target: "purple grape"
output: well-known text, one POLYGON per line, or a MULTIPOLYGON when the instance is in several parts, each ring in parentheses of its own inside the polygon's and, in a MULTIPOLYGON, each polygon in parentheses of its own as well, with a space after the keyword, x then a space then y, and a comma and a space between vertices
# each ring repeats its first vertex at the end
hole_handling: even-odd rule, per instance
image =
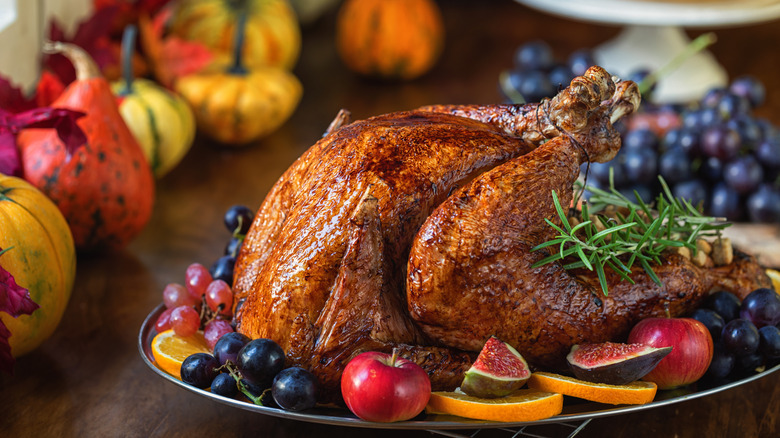
POLYGON ((699 175, 708 181, 713 182, 717 182, 722 181, 723 171, 724 166, 722 161, 715 157, 704 157, 701 163, 701 166, 699 170, 699 175))
POLYGON ((723 120, 727 120, 731 118, 735 118, 739 116, 750 114, 751 106, 750 101, 745 97, 731 93, 727 93, 720 100, 717 107, 719 113, 723 120))
POLYGON ((571 71, 575 76, 582 76, 587 70, 587 69, 596 64, 591 50, 587 49, 580 49, 571 53, 568 59, 568 64, 571 71))
POLYGON ((741 372, 747 374, 753 374, 759 371, 763 367, 764 363, 764 357, 757 350, 756 352, 736 357, 736 369, 741 372))
POLYGON ((674 197, 689 201, 694 207, 696 207, 704 203, 707 199, 708 194, 707 189, 704 183, 696 178, 692 180, 685 181, 675 184, 672 188, 672 193, 674 197))
POLYGON ((757 159, 765 169, 774 170, 780 170, 780 141, 773 139, 765 139, 756 146, 755 154, 757 159))
POLYGON ((774 326, 780 323, 780 298, 774 290, 767 288, 760 288, 753 291, 745 297, 741 304, 740 311, 740 318, 751 321, 758 329, 765 326, 774 326))
POLYGON ((217 260, 210 268, 209 271, 215 281, 218 279, 225 281, 228 285, 232 286, 234 269, 236 258, 231 255, 224 255, 217 260))
POLYGON ((733 94, 745 98, 753 109, 764 103, 766 96, 766 90, 763 83, 753 76, 748 75, 744 75, 733 80, 729 87, 729 92, 733 94))
POLYGON ((703 305, 703 307, 713 310, 721 316, 726 323, 738 318, 741 302, 739 298, 732 293, 725 291, 718 291, 708 296, 703 305))
POLYGON ((593 162, 590 166, 590 176, 598 181, 605 187, 609 187, 610 181, 610 170, 612 173, 615 187, 623 186, 627 180, 624 166, 619 163, 618 160, 614 160, 604 163, 593 162))
POLYGON ((286 410, 296 411, 300 411, 313 408, 316 404, 318 389, 318 382, 315 376, 310 372, 304 369, 297 367, 292 367, 283 370, 277 374, 273 380, 272 389, 272 395, 275 402, 282 408, 286 410))
POLYGON ((764 326, 759 329, 760 342, 759 347, 759 352, 767 359, 773 360, 780 359, 780 328, 773 326, 764 326))
POLYGON ((692 129, 686 128, 675 128, 666 132, 662 142, 667 151, 672 149, 679 148, 683 150, 691 158, 698 156, 700 153, 700 136, 698 132, 692 129))
POLYGON ((698 308, 689 316, 705 325, 709 331, 712 337, 714 342, 717 342, 720 338, 725 322, 722 316, 713 310, 705 308, 698 308))
POLYGON ((235 378, 229 374, 225 373, 220 373, 215 377, 210 386, 211 392, 215 394, 230 398, 235 397, 238 393, 238 387, 235 378))
POLYGON ((724 327, 721 336, 721 340, 726 350, 738 357, 755 353, 758 349, 760 340, 758 330, 754 324, 750 321, 745 319, 737 318, 727 323, 724 327))
POLYGON ((209 387, 216 376, 219 372, 218 369, 220 365, 214 356, 206 353, 196 353, 187 357, 182 363, 180 371, 181 379, 183 382, 201 389, 209 387))
POLYGON ((634 129, 627 132, 623 139, 623 143, 622 147, 627 153, 632 151, 643 150, 657 151, 659 147, 659 138, 652 130, 645 128, 637 128, 639 129, 634 129))
POLYGON ((575 76, 569 67, 564 65, 558 65, 553 68, 548 75, 548 79, 551 84, 556 90, 556 91, 564 88, 568 87, 571 82, 575 76))
POLYGON ((757 191, 750 195, 747 199, 747 209, 751 221, 759 223, 776 223, 780 222, 780 192, 768 184, 762 184, 757 191))
POLYGON ((246 234, 250 227, 253 219, 254 213, 248 207, 241 205, 232 205, 226 212, 224 218, 224 223, 228 231, 234 234, 239 234, 243 235, 246 234))
POLYGON ((724 88, 717 87, 709 89, 704 96, 701 100, 701 106, 705 108, 717 108, 720 101, 729 91, 724 88))
POLYGON ((755 191, 763 181, 764 175, 763 169, 753 155, 745 155, 735 159, 724 166, 724 180, 726 184, 737 192, 744 195, 755 191))
POLYGON ((726 125, 730 128, 735 130, 739 135, 742 141, 743 145, 757 145, 762 139, 762 130, 755 120, 749 117, 743 116, 731 119, 726 122, 726 125))
POLYGON ((523 44, 516 50, 515 57, 515 64, 518 69, 527 71, 532 70, 546 70, 553 66, 554 60, 552 50, 548 44, 540 39, 523 44))
POLYGON ((232 332, 224 335, 216 342, 213 353, 218 362, 222 365, 229 361, 233 362, 235 364, 238 353, 244 345, 246 345, 251 339, 246 335, 236 332, 232 332))
POLYGON ((658 169, 659 174, 664 178, 666 182, 672 184, 692 179, 692 173, 691 161, 687 153, 680 147, 674 147, 661 154, 659 158, 658 169))
POLYGON ((738 133, 734 130, 724 125, 717 125, 706 129, 703 133, 701 140, 701 149, 704 155, 717 158, 724 162, 729 161, 737 156, 741 145, 741 141, 738 133))
POLYGON ((712 190, 709 198, 708 207, 709 214, 713 216, 725 218, 730 221, 738 221, 744 218, 743 202, 741 196, 735 191, 723 183, 717 183, 712 190))
POLYGON ((284 352, 279 345, 270 339, 260 338, 251 341, 242 347, 237 356, 236 361, 236 366, 245 379, 259 386, 266 388, 270 386, 274 377, 277 373, 283 369, 285 361, 285 356, 284 352))
POLYGON ((725 348, 717 342, 714 347, 713 356, 707 371, 707 375, 717 379, 721 379, 727 377, 734 369, 736 362, 734 355, 725 350, 725 348))
POLYGON ((624 155, 625 162, 624 163, 627 180, 630 182, 643 184, 654 183, 657 177, 657 156, 653 149, 632 149, 626 151, 624 155))
POLYGON ((549 80, 546 74, 539 70, 528 70, 526 71, 514 71, 509 74, 509 85, 518 93, 523 96, 526 102, 537 102, 546 97, 550 97, 555 94, 556 90, 549 80))

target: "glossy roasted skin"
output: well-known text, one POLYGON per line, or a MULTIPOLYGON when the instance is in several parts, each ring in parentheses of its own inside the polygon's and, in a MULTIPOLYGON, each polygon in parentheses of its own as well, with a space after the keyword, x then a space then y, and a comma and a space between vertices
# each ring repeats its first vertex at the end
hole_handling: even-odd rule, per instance
POLYGON ((237 310, 238 330, 254 338, 263 337, 274 339, 287 352, 288 362, 312 369, 326 388, 335 389, 346 361, 362 351, 400 348, 419 362, 431 374, 434 388, 453 388, 473 359, 470 354, 432 346, 406 312, 404 288, 408 252, 416 232, 435 207, 447 198, 451 192, 485 171, 534 149, 544 138, 528 131, 556 132, 559 126, 585 134, 590 129, 584 116, 615 91, 613 81, 603 69, 593 68, 559 96, 542 104, 519 106, 512 105, 439 107, 383 115, 349 124, 335 123, 334 130, 306 152, 279 180, 260 208, 237 259, 234 289, 239 301, 244 302, 237 310), (452 113, 469 112, 471 118, 452 113), (537 140, 522 140, 526 135, 537 140))
MULTIPOLYGON (((646 317, 681 316, 693 311, 713 287, 721 287, 741 294, 764 284, 765 276, 754 259, 742 258, 730 266, 714 269, 700 269, 680 255, 668 254, 654 270, 664 286, 659 286, 639 267, 630 275, 635 284, 622 280, 615 272, 607 271, 608 296, 603 295, 596 274, 588 270, 566 271, 559 262, 533 267, 550 253, 531 251, 534 247, 555 237, 556 232, 545 220, 561 225, 553 203, 552 191, 556 192, 562 205, 570 205, 580 165, 588 159, 603 161, 611 159, 620 147, 620 140, 606 119, 613 110, 607 103, 604 113, 594 112, 591 123, 595 132, 584 142, 573 137, 559 136, 526 155, 514 159, 486 173, 456 192, 435 210, 422 226, 410 252, 408 270, 407 295, 410 314, 428 337, 439 345, 477 352, 491 335, 512 344, 534 367, 564 369, 566 355, 574 344, 624 340, 633 325, 646 317)), ((635 93, 634 89, 626 88, 625 94, 635 93)))

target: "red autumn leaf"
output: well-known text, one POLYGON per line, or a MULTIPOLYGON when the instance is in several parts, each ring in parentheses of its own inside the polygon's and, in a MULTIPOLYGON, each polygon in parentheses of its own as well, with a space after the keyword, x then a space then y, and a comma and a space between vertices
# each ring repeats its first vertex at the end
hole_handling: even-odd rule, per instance
POLYGON ((12 113, 16 113, 35 108, 35 104, 34 99, 26 99, 20 88, 14 86, 9 79, 1 75, 0 76, 0 108, 12 113))
POLYGON ((59 78, 51 72, 44 70, 42 73, 36 88, 35 102, 37 107, 48 107, 61 95, 64 90, 65 86, 59 78))
POLYGON ((9 131, 4 131, 0 128, 0 173, 7 175, 18 177, 22 177, 22 170, 21 161, 15 140, 15 135, 9 131))
MULTIPOLYGON (((40 307, 32 299, 27 289, 18 285, 12 275, 0 265, 0 311, 4 312, 15 318, 24 314, 31 314, 40 307)), ((13 370, 14 359, 11 353, 11 348, 8 340, 12 334, 0 319, 0 369, 10 374, 13 370)), ((0 250, 1 255, 11 248, 7 248, 4 250, 0 250)))
MULTIPOLYGON (((110 43, 111 24, 119 12, 119 6, 109 6, 96 11, 87 19, 81 22, 72 38, 68 38, 61 26, 56 20, 52 19, 49 25, 49 33, 48 38, 53 41, 69 42, 83 48, 95 61, 100 68, 117 63, 118 59, 115 53, 111 50, 110 43)), ((75 79, 75 71, 71 63, 64 56, 57 54, 51 54, 44 57, 44 66, 56 74, 64 84, 68 84, 75 79)))
POLYGON ((170 87, 176 78, 198 72, 211 63, 214 57, 213 53, 202 43, 185 40, 179 37, 163 35, 164 23, 169 17, 170 9, 164 9, 152 19, 147 15, 140 15, 138 24, 141 43, 145 53, 151 61, 157 80, 165 86, 170 87))

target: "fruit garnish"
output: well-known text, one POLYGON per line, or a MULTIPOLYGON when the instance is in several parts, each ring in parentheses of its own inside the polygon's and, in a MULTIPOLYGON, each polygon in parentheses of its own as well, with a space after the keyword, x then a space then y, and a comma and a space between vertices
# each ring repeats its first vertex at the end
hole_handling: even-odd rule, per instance
POLYGON ((624 385, 616 385, 588 382, 571 377, 545 372, 534 372, 528 382, 528 387, 535 390, 553 392, 596 402, 615 405, 622 404, 644 404, 652 402, 657 391, 657 385, 651 382, 637 381, 624 385))
POLYGON ((207 345, 202 333, 198 332, 189 337, 181 337, 175 334, 174 330, 168 330, 156 335, 153 339, 151 345, 152 353, 156 363, 161 369, 174 376, 180 379, 180 372, 183 361, 189 356, 196 353, 210 353, 207 345))
POLYGON ((667 355, 672 351, 672 347, 657 348, 641 344, 628 344, 605 342, 603 343, 574 345, 567 356, 567 360, 572 371, 577 378, 590 382, 617 385, 622 385, 638 380, 649 372, 667 355))
POLYGON ((531 375, 528 365, 521 355, 510 345, 492 336, 485 344, 476 360, 466 373, 461 386, 463 392, 474 397, 487 398, 493 398, 506 396, 521 388, 531 375))
POLYGON ((765 271, 767 275, 771 279, 774 290, 779 294, 780 294, 780 271, 779 271, 772 269, 766 269, 766 271, 765 271))
POLYGON ((560 414, 563 407, 563 397, 560 393, 556 393, 526 389, 521 389, 510 395, 505 397, 485 399, 454 392, 432 392, 425 412, 431 414, 446 414, 475 419, 506 422, 522 422, 542 420, 560 414))

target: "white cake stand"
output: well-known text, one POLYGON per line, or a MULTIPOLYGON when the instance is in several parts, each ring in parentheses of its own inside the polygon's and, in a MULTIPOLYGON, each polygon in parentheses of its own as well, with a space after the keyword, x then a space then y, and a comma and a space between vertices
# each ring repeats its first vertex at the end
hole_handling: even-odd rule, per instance
MULTIPOLYGON (((615 75, 624 76, 640 68, 656 70, 664 66, 687 47, 690 41, 683 29, 687 27, 707 29, 751 24, 773 20, 780 18, 780 0, 515 0, 522 4, 552 14, 598 23, 624 26, 623 30, 613 39, 593 49, 595 61, 615 75)), ((688 102, 700 98, 710 88, 728 85, 728 75, 710 52, 703 50, 690 57, 677 68, 659 81, 654 97, 656 102, 688 102)))

